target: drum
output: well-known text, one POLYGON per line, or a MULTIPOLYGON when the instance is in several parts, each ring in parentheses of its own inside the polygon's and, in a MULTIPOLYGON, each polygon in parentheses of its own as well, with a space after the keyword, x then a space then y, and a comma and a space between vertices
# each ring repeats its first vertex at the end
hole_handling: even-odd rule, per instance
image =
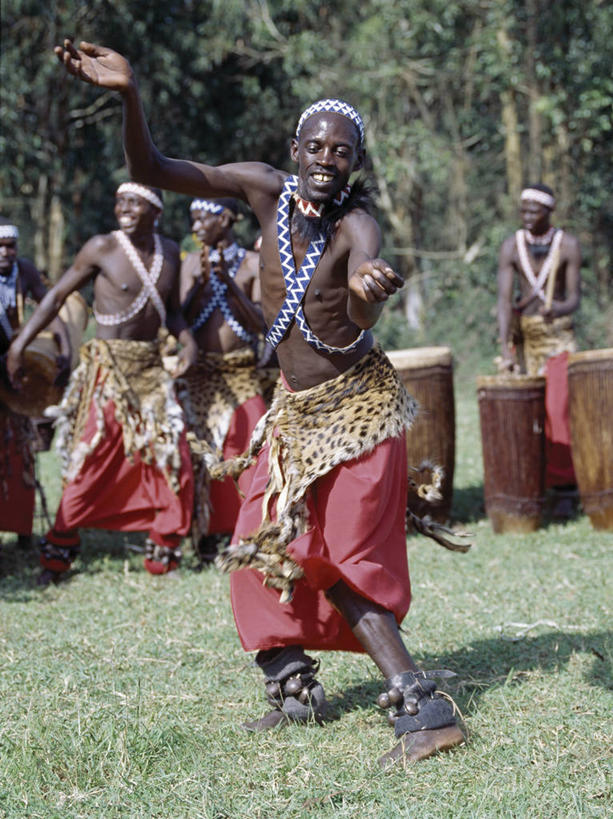
POLYGON ((532 532, 540 526, 544 503, 545 477, 545 377, 501 374, 477 377, 477 385, 483 453, 485 506, 495 533, 510 532, 532 532))
MULTIPOLYGON (((23 361, 24 376, 20 390, 13 390, 2 382, 0 386, 0 401, 16 413, 33 417, 41 417, 47 407, 60 402, 63 392, 63 387, 57 386, 54 382, 57 376, 56 358, 59 354, 59 349, 52 333, 45 330, 33 339, 24 352, 23 361)), ((68 296, 58 315, 66 325, 71 344, 71 369, 79 362, 79 349, 88 318, 87 304, 80 294, 76 292, 68 296)))
POLYGON ((568 360, 569 408, 573 460, 579 492, 583 508, 595 529, 613 530, 613 349, 601 349, 570 354, 568 360))
POLYGON ((408 464, 410 468, 419 467, 423 461, 429 461, 444 468, 444 476, 441 492, 443 497, 439 503, 434 504, 411 497, 411 510, 420 516, 428 514, 436 521, 443 523, 449 519, 451 509, 455 460, 455 410, 453 380, 453 367, 451 351, 448 347, 430 347, 391 351, 386 353, 394 366, 407 390, 419 403, 418 415, 412 427, 407 433, 408 464))

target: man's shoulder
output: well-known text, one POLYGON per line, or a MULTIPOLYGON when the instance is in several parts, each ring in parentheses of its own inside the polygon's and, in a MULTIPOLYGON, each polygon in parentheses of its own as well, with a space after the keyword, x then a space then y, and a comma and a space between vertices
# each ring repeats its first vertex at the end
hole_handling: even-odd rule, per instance
POLYGON ((172 239, 168 237, 160 235, 160 239, 162 243, 162 248, 165 255, 177 260, 180 258, 180 252, 179 245, 172 239))
POLYGON ((38 269, 32 261, 24 257, 19 257, 15 260, 17 261, 18 274, 23 278, 29 278, 33 276, 38 278, 42 277, 38 269))

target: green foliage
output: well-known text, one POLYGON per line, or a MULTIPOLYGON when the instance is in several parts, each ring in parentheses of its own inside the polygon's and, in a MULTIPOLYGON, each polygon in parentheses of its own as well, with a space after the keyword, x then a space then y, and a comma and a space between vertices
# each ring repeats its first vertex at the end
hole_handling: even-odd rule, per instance
MULTIPOLYGON (((489 330, 498 248, 503 237, 516 228, 516 203, 510 198, 502 96, 511 95, 517 118, 522 183, 536 166, 561 194, 557 221, 580 236, 584 251, 586 317, 603 315, 610 300, 613 263, 613 171, 610 161, 613 97, 613 6, 600 0, 548 3, 543 0, 454 0, 371 0, 367 3, 273 0, 163 0, 149 5, 131 0, 6 1, 2 6, 3 161, 0 166, 1 208, 22 227, 22 251, 29 255, 48 245, 51 199, 58 196, 64 216, 65 262, 90 235, 113 228, 112 193, 125 174, 120 142, 121 101, 62 75, 51 49, 66 33, 112 46, 128 55, 135 69, 156 143, 166 153, 219 163, 252 158, 290 169, 287 148, 300 109, 315 98, 331 95, 349 98, 365 115, 370 169, 378 185, 384 254, 414 280, 421 296, 423 323, 412 335, 427 338, 434 328, 456 327, 462 340, 461 320, 478 302, 489 330)), ((186 197, 167 195, 163 231, 180 240, 188 230, 186 197)), ((603 343, 607 328, 590 334, 603 343)), ((251 223, 246 242, 254 240, 257 228, 251 223)))

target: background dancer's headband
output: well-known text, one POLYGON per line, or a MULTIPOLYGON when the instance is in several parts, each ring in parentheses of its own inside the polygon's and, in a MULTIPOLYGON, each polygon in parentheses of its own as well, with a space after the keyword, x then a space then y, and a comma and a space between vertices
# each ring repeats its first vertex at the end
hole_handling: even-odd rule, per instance
POLYGON ((2 224, 0 227, 0 239, 13 239, 17 240, 19 236, 18 228, 14 225, 10 224, 2 224))
POLYGON ((190 212, 196 211, 196 210, 218 215, 222 214, 225 209, 224 205, 207 199, 194 199, 190 206, 190 212))
POLYGON ((137 195, 147 200, 157 208, 163 212, 163 204, 161 199, 150 189, 137 183, 130 182, 120 184, 116 192, 116 196, 124 193, 137 195))
POLYGON ((298 140, 302 126, 307 119, 313 115, 320 112, 330 112, 337 113, 351 120, 356 126, 359 132, 360 138, 360 148, 364 147, 365 136, 363 120, 358 112, 348 103, 339 99, 323 99, 314 103, 303 112, 299 119, 296 131, 296 139, 298 140))
POLYGON ((555 199, 552 195, 540 190, 532 188, 526 188, 521 193, 520 201, 534 201, 545 206, 552 210, 555 208, 555 199))

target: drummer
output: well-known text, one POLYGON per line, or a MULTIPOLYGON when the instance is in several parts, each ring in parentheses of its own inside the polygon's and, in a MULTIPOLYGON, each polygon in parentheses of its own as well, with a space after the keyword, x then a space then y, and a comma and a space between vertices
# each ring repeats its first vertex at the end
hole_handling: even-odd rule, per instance
POLYGON ((579 306, 581 253, 577 237, 551 225, 551 217, 556 205, 553 190, 544 184, 532 184, 522 191, 520 202, 521 229, 505 239, 500 250, 498 276, 498 320, 501 349, 500 369, 536 375, 546 374, 546 428, 547 486, 556 488, 558 497, 554 511, 554 517, 565 518, 573 512, 572 498, 576 482, 572 463, 568 414, 568 391, 566 369, 568 353, 576 350, 572 316, 579 306), (513 300, 515 282, 519 285, 519 297, 513 300))
POLYGON ((24 349, 33 337, 51 321, 69 295, 93 278, 96 337, 81 348, 81 363, 74 372, 58 412, 56 441, 63 458, 64 490, 54 525, 41 542, 41 585, 46 585, 68 570, 80 548, 79 527, 148 532, 145 550, 145 567, 152 574, 163 574, 179 565, 181 538, 189 531, 193 499, 193 476, 181 409, 175 397, 172 380, 162 366, 157 330, 166 323, 181 344, 175 376, 183 373, 196 361, 197 347, 181 315, 179 303, 179 253, 177 245, 157 232, 157 224, 164 207, 160 190, 126 182, 117 189, 115 211, 120 230, 91 238, 78 253, 71 267, 46 296, 8 352, 7 369, 14 386, 19 384, 24 349))
MULTIPOLYGON (((19 545, 26 546, 30 541, 34 512, 35 462, 33 445, 35 432, 32 423, 28 417, 13 412, 0 402, 0 530, 17 533, 19 545)), ((28 297, 39 303, 47 291, 40 273, 31 261, 18 255, 19 229, 8 220, 0 217, 0 378, 6 381, 5 361, 6 353, 13 338, 18 332, 23 321, 24 301, 28 297)), ((71 349, 69 337, 62 319, 56 318, 50 326, 58 346, 56 383, 65 384, 68 378, 71 349)))

